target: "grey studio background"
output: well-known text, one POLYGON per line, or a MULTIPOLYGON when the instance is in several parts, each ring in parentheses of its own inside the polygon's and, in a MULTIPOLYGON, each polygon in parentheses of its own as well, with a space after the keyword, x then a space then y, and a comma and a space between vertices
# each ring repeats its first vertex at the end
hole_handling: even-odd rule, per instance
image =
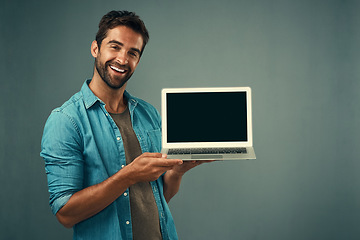
MULTIPOLYGON (((160 90, 165 87, 181 87, 250 86, 253 90, 253 109, 254 143, 257 159, 253 161, 219 162, 203 165, 185 174, 180 192, 170 203, 180 239, 309 240, 360 239, 360 178, 359 147, 360 139, 359 82, 360 6, 358 1, 335 0, 323 1, 260 0, 196 1, 192 0, 174 1, 157 0, 127 1, 36 1, 2 0, 0 10, 1 76, 0 95, 1 99, 0 126, 0 239, 72 239, 72 231, 61 226, 52 214, 48 205, 47 186, 43 160, 39 156, 43 126, 51 110, 60 105, 81 88, 85 79, 92 76, 94 60, 90 54, 90 45, 95 36, 100 18, 108 11, 123 9, 134 11, 142 17, 150 31, 150 41, 128 88, 131 93, 148 101, 160 110, 160 90)), ((221 114, 221 109, 216 109, 213 114, 221 114)))

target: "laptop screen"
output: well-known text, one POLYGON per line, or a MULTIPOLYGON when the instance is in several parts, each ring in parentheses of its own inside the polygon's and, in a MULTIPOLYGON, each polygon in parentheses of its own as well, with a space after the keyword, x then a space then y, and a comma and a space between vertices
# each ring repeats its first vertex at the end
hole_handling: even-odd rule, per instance
POLYGON ((248 140, 247 124, 247 112, 246 91, 239 92, 203 92, 181 93, 166 93, 167 111, 167 143, 184 142, 240 142, 248 140))

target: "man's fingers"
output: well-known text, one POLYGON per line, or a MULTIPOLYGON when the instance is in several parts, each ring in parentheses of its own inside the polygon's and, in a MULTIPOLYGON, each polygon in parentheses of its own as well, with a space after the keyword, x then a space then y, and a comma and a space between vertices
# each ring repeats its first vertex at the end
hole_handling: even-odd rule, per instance
POLYGON ((181 165, 183 162, 183 161, 179 159, 175 159, 159 158, 161 159, 157 159, 158 166, 168 167, 172 167, 177 165, 181 165))
POLYGON ((145 157, 154 158, 162 158, 164 154, 166 157, 166 154, 158 153, 154 153, 146 152, 141 155, 141 156, 145 157))
POLYGON ((167 159, 167 155, 166 154, 158 153, 143 153, 141 156, 141 157, 146 158, 154 164, 159 167, 171 167, 176 165, 180 165, 184 162, 180 159, 167 159))

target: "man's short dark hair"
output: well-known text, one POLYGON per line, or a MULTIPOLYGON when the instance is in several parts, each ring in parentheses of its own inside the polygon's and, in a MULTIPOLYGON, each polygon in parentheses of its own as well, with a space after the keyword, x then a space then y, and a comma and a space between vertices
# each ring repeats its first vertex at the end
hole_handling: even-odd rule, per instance
POLYGON ((149 34, 146 28, 144 23, 134 12, 124 11, 111 11, 103 16, 99 23, 99 27, 98 31, 96 35, 96 39, 99 49, 102 42, 105 37, 106 37, 108 30, 112 29, 118 26, 125 26, 130 28, 134 31, 142 35, 143 41, 143 45, 141 50, 141 54, 142 53, 149 39, 149 34))

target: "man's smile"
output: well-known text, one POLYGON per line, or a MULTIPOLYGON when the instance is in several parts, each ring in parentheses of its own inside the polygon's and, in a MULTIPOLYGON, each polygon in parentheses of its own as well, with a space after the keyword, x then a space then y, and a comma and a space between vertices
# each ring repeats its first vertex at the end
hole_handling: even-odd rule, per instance
POLYGON ((119 73, 125 73, 127 70, 123 68, 114 66, 115 65, 110 65, 109 67, 113 70, 119 73))

